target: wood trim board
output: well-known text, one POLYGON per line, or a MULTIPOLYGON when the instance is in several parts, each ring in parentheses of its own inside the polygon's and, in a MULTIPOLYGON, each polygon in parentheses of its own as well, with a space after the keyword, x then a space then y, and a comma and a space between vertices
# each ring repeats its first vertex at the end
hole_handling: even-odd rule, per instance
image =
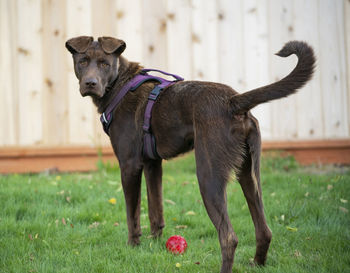
MULTIPOLYGON (((100 148, 83 146, 65 146, 63 147, 4 147, 0 148, 0 173, 4 174, 11 173, 36 173, 51 170, 55 170, 64 172, 81 171, 91 171, 97 168, 96 163, 100 157, 105 162, 107 161, 116 163, 117 161, 111 147, 104 147, 100 148)), ((315 164, 337 164, 350 165, 350 139, 343 139, 339 140, 295 141, 264 141, 262 147, 263 152, 280 150, 285 154, 293 155, 300 164, 304 165, 315 164)))

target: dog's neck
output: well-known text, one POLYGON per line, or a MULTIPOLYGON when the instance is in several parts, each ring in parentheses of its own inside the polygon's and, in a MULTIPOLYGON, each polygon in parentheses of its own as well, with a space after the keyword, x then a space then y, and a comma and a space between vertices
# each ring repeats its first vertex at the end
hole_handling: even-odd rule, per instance
POLYGON ((130 62, 125 58, 119 55, 117 67, 118 71, 118 75, 116 79, 111 82, 109 86, 106 87, 105 95, 101 98, 92 97, 93 102, 96 106, 99 113, 103 113, 113 99, 123 86, 142 70, 143 67, 139 65, 139 63, 134 62, 130 62))

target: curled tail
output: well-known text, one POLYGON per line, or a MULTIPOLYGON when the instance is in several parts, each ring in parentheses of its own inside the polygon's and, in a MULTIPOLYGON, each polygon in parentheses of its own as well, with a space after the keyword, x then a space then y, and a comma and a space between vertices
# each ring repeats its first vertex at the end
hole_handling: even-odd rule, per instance
POLYGON ((284 45, 284 46, 276 55, 283 57, 287 57, 292 54, 296 54, 298 58, 298 63, 291 73, 279 81, 244 93, 233 96, 230 100, 233 112, 236 114, 241 114, 248 111, 259 104, 291 95, 306 84, 311 78, 313 74, 315 66, 315 58, 313 49, 309 45, 304 42, 298 41, 290 41, 284 45))

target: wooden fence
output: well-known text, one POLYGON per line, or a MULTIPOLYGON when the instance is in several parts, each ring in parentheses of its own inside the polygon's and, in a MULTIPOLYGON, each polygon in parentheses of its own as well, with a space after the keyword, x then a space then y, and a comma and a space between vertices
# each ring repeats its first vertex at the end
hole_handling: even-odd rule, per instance
POLYGON ((317 68, 314 80, 293 97, 257 107, 253 112, 259 120, 264 140, 305 140, 350 139, 350 133, 350 2, 346 0, 152 0, 0 0, 0 94, 1 98, 0 117, 0 146, 25 147, 84 145, 93 146, 105 146, 110 143, 102 131, 96 111, 89 98, 80 98, 77 80, 74 75, 71 56, 63 45, 67 39, 78 35, 115 36, 126 41, 127 47, 124 55, 130 60, 139 61, 147 67, 165 70, 181 75, 188 79, 216 81, 228 84, 241 92, 278 80, 292 70, 296 62, 295 56, 283 59, 274 55, 289 39, 305 40, 314 47, 317 57, 317 68))

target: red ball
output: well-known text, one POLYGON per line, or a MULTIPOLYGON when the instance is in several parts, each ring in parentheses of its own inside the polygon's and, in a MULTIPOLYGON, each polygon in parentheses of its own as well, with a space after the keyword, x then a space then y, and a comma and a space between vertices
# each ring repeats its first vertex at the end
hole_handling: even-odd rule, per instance
POLYGON ((167 250, 174 254, 183 254, 185 251, 187 247, 187 243, 184 237, 177 235, 173 235, 175 236, 172 236, 167 240, 166 245, 167 250))

